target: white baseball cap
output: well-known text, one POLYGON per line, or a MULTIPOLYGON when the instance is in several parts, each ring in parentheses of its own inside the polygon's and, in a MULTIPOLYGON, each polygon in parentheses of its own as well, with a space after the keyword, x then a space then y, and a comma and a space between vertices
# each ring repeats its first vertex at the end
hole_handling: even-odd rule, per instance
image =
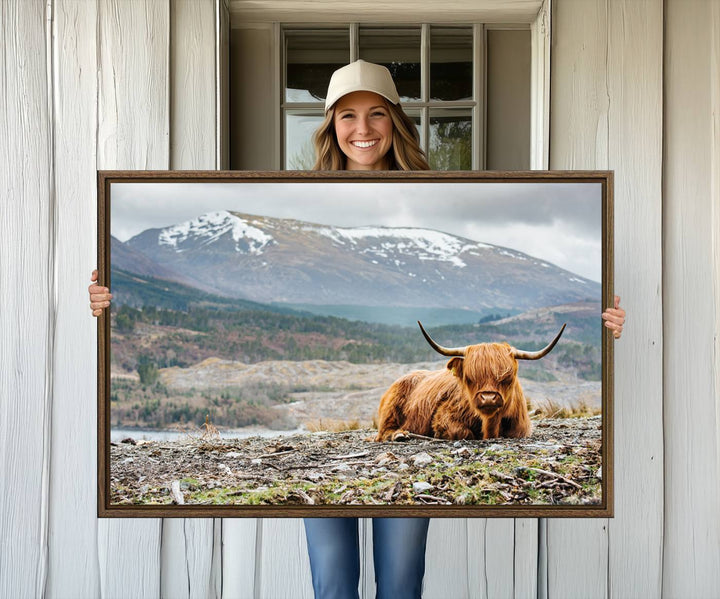
POLYGON ((325 112, 329 110, 336 101, 346 94, 356 91, 370 91, 381 95, 393 104, 398 104, 399 96, 389 70, 385 66, 367 62, 363 60, 357 60, 337 70, 332 74, 327 93, 325 104, 325 112))

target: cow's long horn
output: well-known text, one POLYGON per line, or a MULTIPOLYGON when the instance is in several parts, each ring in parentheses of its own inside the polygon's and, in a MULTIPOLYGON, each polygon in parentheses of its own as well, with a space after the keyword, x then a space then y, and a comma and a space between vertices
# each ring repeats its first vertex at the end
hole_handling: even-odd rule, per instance
POLYGON ((464 357, 467 346, 463 347, 451 348, 446 348, 439 345, 433 340, 425 330, 422 324, 418 321, 417 321, 420 328, 425 338, 433 349, 442 355, 450 357, 464 357))
POLYGON ((544 348, 538 351, 530 352, 519 350, 513 348, 513 355, 516 359, 535 360, 542 358, 552 350, 559 340, 567 324, 565 323, 555 338, 544 348))

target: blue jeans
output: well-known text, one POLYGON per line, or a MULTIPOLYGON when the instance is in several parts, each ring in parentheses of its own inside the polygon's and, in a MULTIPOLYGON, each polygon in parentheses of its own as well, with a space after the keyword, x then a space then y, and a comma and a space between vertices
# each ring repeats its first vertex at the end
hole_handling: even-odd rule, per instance
MULTIPOLYGON (((373 551, 377 599, 420 599, 425 563, 425 551, 429 518, 373 518, 373 551)), ((358 599, 358 587, 360 570, 358 518, 306 518, 304 521, 312 575, 312 583, 316 599, 358 599)))

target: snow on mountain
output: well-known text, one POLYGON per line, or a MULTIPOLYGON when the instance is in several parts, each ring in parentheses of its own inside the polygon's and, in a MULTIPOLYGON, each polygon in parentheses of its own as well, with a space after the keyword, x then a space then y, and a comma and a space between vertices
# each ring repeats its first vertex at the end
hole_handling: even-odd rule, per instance
POLYGON ((366 227, 349 228, 331 227, 307 228, 331 239, 339 245, 349 244, 358 248, 362 254, 386 258, 393 254, 397 256, 412 256, 422 260, 435 260, 449 262, 461 268, 466 267, 466 263, 458 256, 464 252, 475 249, 492 247, 481 243, 466 244, 459 238, 436 230, 410 228, 366 227), (359 249, 361 242, 367 245, 359 249))
POLYGON ((226 295, 261 302, 279 302, 295 304, 427 307, 450 307, 454 309, 518 311, 599 297, 600 285, 547 262, 512 249, 482 243, 435 230, 404 227, 335 227, 296 220, 265 217, 225 211, 204 214, 186 222, 161 229, 149 229, 127 241, 128 246, 168 269, 209 285, 226 295))
POLYGON ((229 233, 235 244, 235 250, 239 252, 260 255, 265 247, 274 240, 272 236, 253 226, 246 220, 227 211, 218 211, 205 214, 186 222, 162 229, 158 237, 158 245, 171 247, 177 252, 185 251, 188 247, 195 248, 213 243, 229 233))

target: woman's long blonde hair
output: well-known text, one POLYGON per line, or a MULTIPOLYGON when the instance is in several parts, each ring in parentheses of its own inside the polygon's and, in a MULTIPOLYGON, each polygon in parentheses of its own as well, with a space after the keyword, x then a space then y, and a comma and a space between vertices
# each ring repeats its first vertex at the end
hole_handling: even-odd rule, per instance
MULTIPOLYGON (((389 161, 388 170, 430 170, 424 153, 419 144, 419 136, 414 123, 399 105, 385 102, 393 125, 392 146, 387 155, 389 161)), ((340 149, 335 132, 334 123, 335 105, 328 110, 322 123, 315 132, 312 138, 315 150, 316 160, 312 170, 334 171, 346 169, 346 157, 340 149)))

